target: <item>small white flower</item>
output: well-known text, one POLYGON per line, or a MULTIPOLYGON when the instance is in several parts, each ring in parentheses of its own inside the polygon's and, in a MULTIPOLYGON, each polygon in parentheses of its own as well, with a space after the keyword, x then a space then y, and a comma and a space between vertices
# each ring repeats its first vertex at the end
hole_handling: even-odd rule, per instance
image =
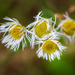
POLYGON ((39 48, 37 52, 36 52, 38 57, 41 58, 39 57, 43 57, 43 59, 47 58, 45 59, 50 61, 53 60, 54 60, 55 57, 57 57, 57 59, 60 59, 60 55, 62 54, 62 51, 66 49, 66 47, 61 45, 61 43, 60 42, 56 40, 49 39, 47 40, 43 41, 39 41, 35 42, 38 43, 39 45, 39 43, 43 45, 40 47, 39 48))
POLYGON ((38 25, 44 22, 47 26, 46 25, 47 29, 48 30, 49 30, 51 26, 53 21, 52 22, 52 18, 46 19, 40 16, 43 15, 41 13, 43 12, 39 12, 37 16, 33 18, 35 18, 35 21, 34 22, 29 24, 26 28, 28 28, 35 27, 37 23, 37 25, 38 25))
POLYGON ((3 23, 0 27, 0 33, 4 32, 3 38, 2 39, 2 43, 6 43, 6 45, 5 45, 7 48, 14 49, 14 51, 18 50, 21 43, 22 43, 22 51, 26 45, 27 47, 26 38, 30 41, 30 39, 28 35, 27 34, 27 29, 18 22, 19 21, 14 18, 12 19, 8 17, 6 17, 3 19, 10 21, 10 22, 3 23))
POLYGON ((68 16, 68 14, 67 14, 63 16, 67 19, 63 20, 62 19, 58 26, 57 29, 61 28, 60 29, 60 31, 63 32, 63 33, 69 40, 71 42, 75 41, 75 21, 68 16))
POLYGON ((27 26, 27 28, 31 28, 30 31, 27 31, 32 34, 31 43, 30 44, 32 48, 34 48, 34 44, 36 40, 45 40, 51 37, 56 39, 60 37, 60 33, 59 32, 56 32, 56 30, 54 29, 55 23, 56 23, 56 15, 55 15, 55 22, 52 21, 52 18, 46 19, 45 18, 41 17, 41 12, 39 12, 39 14, 35 17, 35 22, 32 23, 27 26), (52 27, 52 23, 54 24, 52 27), (32 27, 32 28, 31 27, 32 27), (58 37, 57 37, 58 36, 58 37))

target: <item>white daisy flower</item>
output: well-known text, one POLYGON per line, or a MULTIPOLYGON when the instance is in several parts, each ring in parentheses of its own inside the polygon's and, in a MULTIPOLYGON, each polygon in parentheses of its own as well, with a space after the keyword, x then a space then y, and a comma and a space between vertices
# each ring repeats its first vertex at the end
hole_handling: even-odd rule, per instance
POLYGON ((30 44, 32 48, 34 48, 34 43, 35 43, 35 40, 45 40, 49 38, 52 37, 52 38, 56 38, 57 35, 59 37, 60 35, 59 35, 59 32, 56 32, 54 28, 56 22, 56 15, 55 15, 55 22, 52 21, 52 18, 46 19, 40 16, 41 15, 41 12, 35 18, 36 21, 28 25, 27 28, 31 28, 30 31, 27 31, 32 34, 31 43, 30 44), (52 27, 52 23, 54 23, 53 27, 52 27), (32 27, 32 28, 31 27, 32 27))
POLYGON ((47 25, 46 28, 47 28, 47 30, 49 30, 51 26, 49 25, 52 24, 52 18, 46 19, 40 16, 42 15, 41 13, 43 12, 39 12, 38 15, 36 17, 34 17, 35 18, 35 22, 31 23, 26 28, 31 28, 32 27, 38 26, 40 23, 41 25, 46 24, 47 25), (42 23, 43 23, 43 24, 42 23))
POLYGON ((35 43, 39 43, 43 45, 40 47, 39 48, 37 52, 36 52, 38 57, 41 58, 39 57, 43 57, 44 60, 46 58, 47 61, 49 58, 49 61, 54 60, 55 57, 57 57, 57 59, 60 59, 60 55, 62 54, 62 51, 66 49, 66 47, 61 45, 61 43, 60 42, 56 40, 48 39, 49 40, 42 41, 38 41, 35 43))
POLYGON ((75 41, 75 21, 68 16, 68 14, 67 14, 63 16, 67 19, 63 20, 62 19, 58 26, 57 29, 59 29, 60 27, 61 31, 62 32, 63 32, 65 36, 69 39, 70 42, 75 41))
POLYGON ((14 51, 18 50, 21 42, 22 44, 22 51, 26 45, 27 47, 26 38, 30 41, 29 36, 27 34, 27 29, 19 23, 17 19, 14 18, 12 19, 8 17, 3 18, 8 21, 11 21, 9 22, 3 23, 0 27, 0 33, 4 32, 3 38, 2 39, 2 43, 7 43, 5 45, 7 48, 14 49, 14 51))

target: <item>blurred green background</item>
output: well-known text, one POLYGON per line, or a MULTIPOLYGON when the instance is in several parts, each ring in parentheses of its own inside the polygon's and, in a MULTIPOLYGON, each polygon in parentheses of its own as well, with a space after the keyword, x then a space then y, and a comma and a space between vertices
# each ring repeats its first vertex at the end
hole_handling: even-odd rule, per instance
MULTIPOLYGON (((62 55, 60 60, 57 60, 57 58, 53 61, 52 62, 46 61, 44 58, 44 60, 41 58, 39 59, 36 54, 37 47, 34 48, 34 50, 32 50, 29 48, 25 48, 25 50, 23 51, 14 52, 10 50, 9 51, 6 47, 5 48, 3 43, 2 45, 0 40, 0 75, 75 75, 75 46, 74 42, 73 44, 66 44, 67 48, 68 47, 66 51, 62 53, 64 54, 62 55)), ((34 16, 36 16, 37 15, 39 11, 43 11, 43 16, 47 18, 51 17, 56 13, 60 14, 64 14, 67 11, 69 14, 71 18, 75 19, 75 0, 0 0, 0 23, 5 21, 2 19, 6 16, 11 17, 9 18, 14 18, 18 19, 18 20, 22 25, 26 26, 30 23, 34 21, 33 15, 34 16)), ((0 38, 1 40, 2 36, 0 33, 0 38)), ((65 45, 64 43, 63 45, 65 45)))

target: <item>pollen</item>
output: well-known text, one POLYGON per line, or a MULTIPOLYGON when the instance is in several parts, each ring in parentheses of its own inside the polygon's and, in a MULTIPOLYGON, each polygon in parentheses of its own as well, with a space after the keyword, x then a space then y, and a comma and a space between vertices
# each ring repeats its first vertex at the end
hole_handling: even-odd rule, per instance
POLYGON ((24 26, 21 25, 16 25, 14 28, 13 26, 16 24, 13 24, 10 28, 12 28, 12 29, 10 30, 10 34, 13 38, 15 38, 15 39, 20 39, 23 35, 24 34, 24 30, 25 29, 24 26), (12 28, 13 27, 13 28, 12 28))
POLYGON ((52 41, 50 40, 48 40, 44 42, 42 46, 43 51, 47 53, 51 53, 55 52, 57 48, 57 44, 56 44, 52 41))
POLYGON ((44 21, 43 22, 39 24, 39 23, 36 24, 35 29, 35 34, 39 37, 41 38, 45 35, 50 33, 51 32, 47 30, 47 23, 48 22, 44 21))
POLYGON ((71 20, 69 20, 65 22, 62 26, 62 30, 68 35, 73 35, 75 32, 75 22, 71 20))

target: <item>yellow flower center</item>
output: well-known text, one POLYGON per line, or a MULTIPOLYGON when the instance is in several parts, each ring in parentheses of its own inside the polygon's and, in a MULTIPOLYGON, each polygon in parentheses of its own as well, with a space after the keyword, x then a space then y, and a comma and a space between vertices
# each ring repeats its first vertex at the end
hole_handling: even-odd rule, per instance
POLYGON ((11 28, 12 28, 10 31, 10 33, 13 38, 15 38, 15 39, 20 39, 23 35, 24 34, 24 26, 21 25, 16 25, 15 27, 13 27, 15 24, 12 25, 11 28), (13 27, 13 28, 12 27, 13 27))
POLYGON ((57 49, 57 45, 52 41, 50 40, 46 40, 48 41, 45 41, 42 47, 43 51, 47 53, 52 53, 57 49))
POLYGON ((68 35, 73 35, 75 32, 75 22, 71 20, 69 20, 65 22, 62 26, 62 30, 68 35))
POLYGON ((47 22, 45 21, 44 20, 41 24, 37 23, 35 27, 35 32, 37 36, 41 38, 45 35, 51 32, 47 30, 47 22))

